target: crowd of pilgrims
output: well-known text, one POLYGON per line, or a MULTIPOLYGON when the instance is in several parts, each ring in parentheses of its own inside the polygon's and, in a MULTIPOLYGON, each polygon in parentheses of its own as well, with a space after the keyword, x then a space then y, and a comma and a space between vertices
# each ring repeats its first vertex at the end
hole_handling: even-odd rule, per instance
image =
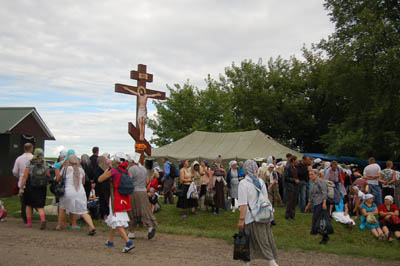
MULTIPOLYGON (((89 225, 89 236, 97 234, 92 219, 103 220, 110 228, 110 235, 105 245, 114 247, 114 235, 116 231, 127 243, 121 252, 128 252, 134 247, 135 227, 142 225, 148 229, 148 239, 152 239, 156 234, 157 222, 154 213, 160 211, 159 197, 163 194, 164 204, 174 204, 177 197, 176 207, 182 209, 182 218, 186 219, 190 215, 198 215, 200 211, 210 210, 214 215, 220 215, 222 210, 241 210, 238 226, 254 238, 250 243, 255 258, 263 258, 269 260, 271 265, 275 265, 276 249, 270 225, 276 225, 275 220, 260 229, 247 208, 256 204, 257 189, 266 194, 273 207, 286 207, 285 218, 295 222, 296 206, 304 213, 313 212, 311 234, 318 234, 318 220, 325 211, 338 222, 353 227, 360 217, 360 230, 367 228, 377 238, 381 240, 393 241, 393 237, 400 239, 400 221, 399 217, 400 191, 399 171, 393 170, 393 162, 387 161, 385 170, 376 164, 374 158, 369 158, 369 164, 362 171, 354 166, 339 165, 336 161, 328 162, 304 156, 300 160, 295 156, 288 153, 285 159, 275 159, 272 155, 260 165, 253 160, 244 162, 230 161, 226 167, 223 166, 223 158, 219 155, 214 162, 181 160, 178 166, 169 161, 167 157, 163 158, 162 168, 156 161, 149 170, 139 163, 134 155, 127 155, 123 153, 99 155, 99 147, 93 147, 91 157, 85 154, 78 158, 73 150, 62 151, 54 167, 47 168, 47 175, 57 181, 64 180, 65 186, 65 195, 55 199, 58 209, 58 222, 54 230, 76 230, 80 229, 76 221, 79 216, 89 225), (132 195, 121 195, 118 191, 119 180, 124 172, 133 180, 134 188, 132 195), (69 224, 66 217, 69 216, 69 224)), ((40 229, 46 229, 46 223, 44 210, 47 189, 31 186, 29 177, 36 163, 41 162, 45 163, 42 149, 33 149, 32 144, 26 144, 24 154, 17 158, 13 171, 18 180, 19 193, 21 200, 21 214, 26 226, 32 227, 32 210, 36 209, 41 217, 40 229)), ((330 237, 324 233, 320 244, 326 244, 330 237)))

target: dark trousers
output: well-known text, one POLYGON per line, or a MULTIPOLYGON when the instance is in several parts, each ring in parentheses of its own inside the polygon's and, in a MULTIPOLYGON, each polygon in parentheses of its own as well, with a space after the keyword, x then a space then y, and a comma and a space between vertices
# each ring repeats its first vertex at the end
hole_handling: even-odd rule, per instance
POLYGON ((285 218, 287 219, 291 218, 293 219, 295 218, 295 214, 296 204, 298 196, 298 191, 297 187, 291 191, 285 190, 286 200, 286 211, 285 218))
POLYGON ((20 195, 21 211, 21 218, 23 219, 24 223, 27 223, 26 210, 26 206, 24 198, 24 195, 22 195, 21 197, 20 195))
POLYGON ((163 187, 164 189, 164 201, 165 205, 167 203, 174 204, 173 194, 172 190, 174 183, 174 178, 167 177, 164 181, 163 187))
POLYGON ((102 183, 98 183, 95 190, 97 195, 99 198, 99 213, 100 219, 104 219, 104 217, 109 215, 109 209, 110 189, 110 183, 108 182, 104 182, 102 183))

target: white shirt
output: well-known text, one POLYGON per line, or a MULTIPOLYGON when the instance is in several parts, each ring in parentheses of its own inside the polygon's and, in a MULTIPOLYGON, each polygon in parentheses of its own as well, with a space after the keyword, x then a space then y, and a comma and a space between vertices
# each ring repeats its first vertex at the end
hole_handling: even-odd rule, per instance
MULTIPOLYGON (((257 190, 250 177, 246 176, 244 180, 240 181, 239 185, 238 200, 238 206, 245 206, 249 205, 251 209, 255 208, 258 199, 258 195, 257 190)), ((249 208, 248 208, 246 213, 245 220, 245 224, 249 224, 255 221, 254 220, 254 219, 250 212, 249 208)), ((260 178, 259 178, 262 189, 262 191, 265 195, 268 200, 268 195, 264 181, 260 178)))
MULTIPOLYGON (((380 166, 378 164, 374 163, 375 164, 371 164, 365 167, 363 173, 364 176, 377 176, 380 174, 381 170, 380 166)), ((379 183, 378 179, 372 179, 374 180, 367 179, 367 183, 373 185, 378 185, 379 183)))
POLYGON ((21 185, 22 178, 23 178, 26 167, 29 161, 31 161, 33 156, 31 153, 25 153, 21 155, 16 159, 16 160, 12 171, 14 176, 18 177, 18 187, 22 186, 21 185))

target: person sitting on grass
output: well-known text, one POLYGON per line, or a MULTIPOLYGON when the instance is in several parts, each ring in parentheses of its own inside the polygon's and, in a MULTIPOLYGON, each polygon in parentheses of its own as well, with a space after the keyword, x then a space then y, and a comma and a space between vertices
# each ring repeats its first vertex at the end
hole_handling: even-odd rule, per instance
POLYGON ((161 207, 159 203, 158 204, 158 200, 159 196, 157 192, 156 194, 156 190, 152 187, 151 187, 148 193, 148 195, 149 201, 151 205, 151 209, 153 213, 156 213, 160 211, 161 209, 161 207))
POLYGON ((389 243, 393 241, 392 235, 391 237, 392 232, 394 234, 396 238, 400 240, 400 229, 399 208, 394 204, 393 203, 393 197, 389 195, 387 195, 384 199, 384 203, 379 206, 378 208, 379 214, 379 223, 389 243))
POLYGON ((371 194, 366 194, 364 197, 364 201, 361 206, 361 221, 360 228, 362 231, 365 227, 366 228, 372 231, 371 232, 377 239, 382 240, 384 239, 384 235, 382 229, 381 229, 379 224, 377 221, 375 216, 378 214, 378 210, 376 205, 374 202, 374 196, 371 194))
POLYGON ((2 222, 6 220, 7 215, 7 211, 4 206, 2 201, 0 199, 0 222, 2 222))
POLYGON ((344 195, 341 193, 342 196, 338 205, 335 205, 335 212, 332 213, 332 218, 333 218, 338 222, 347 225, 351 228, 355 225, 355 223, 353 219, 352 220, 349 214, 349 196, 348 194, 344 195))
POLYGON ((349 202, 352 210, 352 215, 357 216, 359 216, 362 202, 365 195, 360 189, 357 185, 355 185, 351 187, 349 193, 350 195, 349 200, 352 202, 349 202))

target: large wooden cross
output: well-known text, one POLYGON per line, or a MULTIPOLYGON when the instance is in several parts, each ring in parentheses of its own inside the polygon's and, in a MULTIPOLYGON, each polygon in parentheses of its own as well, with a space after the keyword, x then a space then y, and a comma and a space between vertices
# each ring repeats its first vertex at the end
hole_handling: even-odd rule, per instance
POLYGON ((135 151, 141 154, 140 161, 142 165, 144 162, 144 153, 151 157, 151 146, 148 142, 144 137, 145 125, 147 117, 147 110, 146 106, 148 98, 152 98, 161 100, 165 100, 165 92, 163 92, 152 90, 146 88, 146 84, 147 82, 151 83, 153 80, 153 75, 148 73, 146 65, 140 64, 138 66, 138 71, 131 71, 130 76, 131 79, 137 80, 137 87, 121 84, 115 84, 115 92, 120 93, 128 94, 137 96, 136 113, 136 128, 130 121, 128 124, 128 132, 135 141, 136 143, 135 147, 135 151), (145 149, 143 146, 144 143, 145 149))

